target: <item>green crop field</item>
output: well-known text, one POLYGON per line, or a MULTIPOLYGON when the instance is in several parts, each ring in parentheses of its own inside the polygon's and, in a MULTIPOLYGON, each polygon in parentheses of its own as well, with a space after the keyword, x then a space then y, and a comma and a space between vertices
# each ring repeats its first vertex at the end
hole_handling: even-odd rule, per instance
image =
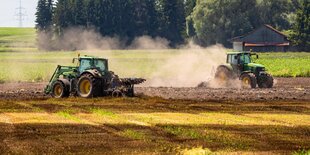
MULTIPOLYGON (((72 58, 77 56, 77 52, 67 51, 56 51, 50 52, 38 51, 35 44, 36 36, 34 28, 0 28, 0 83, 6 82, 29 81, 48 81, 50 77, 57 65, 72 65, 71 62, 72 58)), ((149 78, 173 57, 180 55, 182 51, 178 50, 119 50, 91 51, 80 51, 81 55, 86 54, 104 57, 110 59, 110 68, 121 76, 136 76, 149 78)), ((310 53, 300 52, 296 53, 290 52, 285 53, 259 53, 260 59, 256 60, 256 62, 265 65, 271 74, 278 77, 310 77, 310 53)))
POLYGON ((36 36, 35 29, 31 28, 0 28, 0 52, 20 52, 37 51, 35 48, 36 36))
POLYGON ((255 62, 265 65, 269 71, 273 76, 282 77, 310 77, 310 53, 302 52, 289 52, 285 53, 262 53, 258 55, 260 55, 260 59, 259 59, 255 62))

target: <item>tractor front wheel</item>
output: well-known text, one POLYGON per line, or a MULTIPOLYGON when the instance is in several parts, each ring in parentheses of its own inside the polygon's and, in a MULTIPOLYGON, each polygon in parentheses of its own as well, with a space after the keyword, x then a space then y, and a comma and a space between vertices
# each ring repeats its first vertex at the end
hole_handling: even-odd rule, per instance
POLYGON ((259 80, 258 84, 259 88, 272 88, 274 83, 273 80, 274 80, 273 77, 269 74, 265 74, 267 75, 262 75, 259 79, 259 80))
POLYGON ((97 79, 90 74, 84 74, 86 75, 82 75, 78 81, 77 86, 77 92, 78 96, 85 98, 88 98, 95 97, 99 96, 100 92, 100 85, 98 79, 97 79))
POLYGON ((242 74, 240 78, 241 80, 241 84, 242 88, 256 88, 257 82, 255 75, 252 73, 244 73, 246 74, 242 74))
POLYGON ((68 88, 66 88, 66 86, 60 81, 58 81, 54 83, 52 89, 52 97, 57 98, 62 98, 69 97, 70 93, 68 88))

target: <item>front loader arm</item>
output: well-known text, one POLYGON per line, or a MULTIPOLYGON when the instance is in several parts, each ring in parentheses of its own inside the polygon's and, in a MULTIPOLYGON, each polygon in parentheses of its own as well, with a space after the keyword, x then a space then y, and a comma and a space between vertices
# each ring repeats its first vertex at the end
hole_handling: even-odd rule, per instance
POLYGON ((75 69, 77 69, 77 67, 66 66, 62 66, 58 65, 49 82, 47 86, 45 87, 44 92, 45 94, 49 94, 51 93, 54 82, 55 82, 59 79, 62 74, 63 76, 65 72, 74 72, 75 69))

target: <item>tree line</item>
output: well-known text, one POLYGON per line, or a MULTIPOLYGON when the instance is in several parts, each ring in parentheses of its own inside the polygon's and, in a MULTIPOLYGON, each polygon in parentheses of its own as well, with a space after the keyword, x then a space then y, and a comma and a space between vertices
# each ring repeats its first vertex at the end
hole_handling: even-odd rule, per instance
POLYGON ((165 38, 171 42, 170 46, 176 46, 190 40, 192 40, 203 46, 207 46, 219 43, 227 47, 232 46, 228 39, 245 34, 259 27, 263 24, 269 24, 280 30, 288 34, 293 42, 301 47, 307 47, 302 50, 309 50, 309 0, 207 0, 59 0, 55 2, 52 0, 38 0, 36 16, 36 26, 39 38, 38 43, 39 47, 43 49, 51 49, 53 44, 63 36, 66 29, 73 27, 77 27, 83 29, 93 29, 103 36, 118 37, 122 39, 126 44, 130 44, 136 37, 147 35, 151 37, 160 37, 165 38))

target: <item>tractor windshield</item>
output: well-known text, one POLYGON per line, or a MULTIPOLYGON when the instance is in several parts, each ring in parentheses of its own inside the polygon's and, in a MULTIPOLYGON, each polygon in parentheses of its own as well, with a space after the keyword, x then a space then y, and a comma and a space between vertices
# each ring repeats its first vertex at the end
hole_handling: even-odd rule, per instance
POLYGON ((246 64, 251 63, 251 58, 250 54, 242 54, 240 57, 240 63, 242 64, 246 64))
POLYGON ((92 59, 82 59, 80 62, 79 72, 81 73, 90 68, 91 68, 92 65, 91 60, 92 59))
POLYGON ((103 72, 107 70, 108 70, 107 61, 103 59, 81 59, 80 62, 79 72, 81 73, 85 71, 86 70, 90 69, 95 68, 103 72))

